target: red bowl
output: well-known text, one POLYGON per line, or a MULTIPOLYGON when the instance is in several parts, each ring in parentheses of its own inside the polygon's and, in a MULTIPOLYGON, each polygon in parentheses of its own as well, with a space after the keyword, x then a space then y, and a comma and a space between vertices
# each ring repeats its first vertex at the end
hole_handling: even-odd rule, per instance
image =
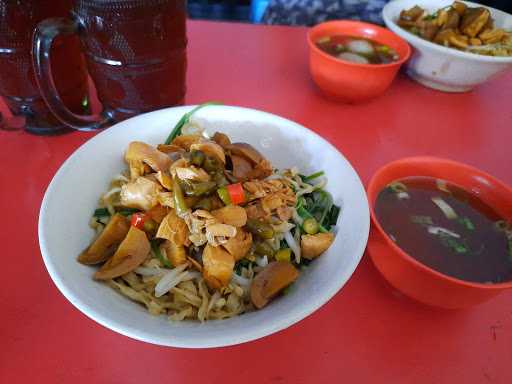
POLYGON ((314 81, 323 92, 329 97, 340 101, 351 102, 361 101, 373 98, 381 94, 389 87, 401 65, 410 57, 411 50, 407 42, 392 32, 376 25, 357 21, 340 20, 322 23, 315 26, 308 33, 310 71, 314 81), (355 37, 367 38, 388 46, 395 50, 399 56, 399 61, 387 64, 364 64, 354 63, 337 59, 319 49, 315 43, 319 38, 340 34, 355 37))
POLYGON ((498 284, 488 284, 469 282, 448 276, 426 266, 412 257, 396 245, 387 235, 379 223, 375 213, 374 206, 378 193, 390 183, 401 178, 416 176, 423 176, 443 179, 458 185, 467 191, 475 194, 486 203, 495 209, 497 213, 509 221, 512 217, 512 189, 486 173, 475 168, 454 161, 432 157, 412 157, 398 160, 390 163, 378 170, 371 180, 367 189, 371 218, 371 228, 368 246, 368 250, 371 258, 376 267, 393 287, 412 298, 429 305, 452 309, 468 307, 486 301, 506 289, 512 288, 512 281, 498 284))

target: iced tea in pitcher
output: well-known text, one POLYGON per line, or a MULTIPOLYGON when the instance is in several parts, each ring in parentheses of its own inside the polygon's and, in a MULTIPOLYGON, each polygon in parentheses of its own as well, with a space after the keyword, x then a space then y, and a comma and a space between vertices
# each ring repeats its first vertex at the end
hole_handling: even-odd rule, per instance
MULTIPOLYGON (((67 17, 72 7, 71 0, 52 0, 51 2, 43 0, 0 0, 0 94, 4 99, 14 116, 25 117, 25 129, 37 133, 51 133, 64 126, 53 116, 45 104, 37 87, 32 66, 32 35, 37 23, 49 17, 67 17)), ((80 40, 75 36, 60 36, 55 42, 50 53, 56 87, 62 100, 70 110, 78 114, 83 113, 82 103, 87 95, 87 74, 80 48, 80 40)))
POLYGON ((137 114, 165 107, 182 104, 185 95, 186 55, 186 0, 75 0, 72 18, 65 22, 61 20, 48 20, 40 24, 35 36, 34 57, 36 70, 41 91, 52 110, 60 119, 73 128, 82 129, 90 129, 120 121, 137 114), (44 50, 52 45, 53 34, 56 30, 62 33, 75 32, 81 39, 89 73, 95 84, 99 99, 103 105, 103 113, 99 120, 93 121, 76 116, 65 109, 55 97, 52 85, 48 81, 51 73, 44 50))

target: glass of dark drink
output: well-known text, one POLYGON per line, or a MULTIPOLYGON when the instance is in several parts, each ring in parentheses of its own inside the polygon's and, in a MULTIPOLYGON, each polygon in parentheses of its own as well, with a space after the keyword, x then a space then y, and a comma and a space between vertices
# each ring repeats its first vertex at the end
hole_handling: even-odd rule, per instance
POLYGON ((81 130, 87 130, 99 128, 141 113, 183 103, 185 92, 186 54, 186 0, 75 0, 71 18, 55 18, 46 20, 39 24, 35 32, 33 49, 34 67, 40 91, 49 107, 58 119, 70 127, 81 130), (79 116, 66 107, 58 95, 53 80, 59 76, 48 53, 58 36, 75 34, 80 37, 89 73, 95 84, 99 100, 103 105, 103 110, 99 116, 79 116))
MULTIPOLYGON (((0 0, 0 93, 13 116, 3 116, 2 129, 11 129, 24 128, 31 132, 43 134, 56 132, 65 126, 50 112, 38 90, 32 67, 32 34, 34 29, 39 22, 50 17, 64 17, 68 15, 71 9, 71 0, 53 0, 50 7, 47 1, 39 0, 0 0)), ((87 96, 88 86, 85 62, 81 54, 80 41, 76 36, 60 36, 54 43, 51 50, 47 53, 51 58, 53 70, 59 75, 55 78, 55 88, 62 102, 75 114, 85 113, 82 103, 87 96)))

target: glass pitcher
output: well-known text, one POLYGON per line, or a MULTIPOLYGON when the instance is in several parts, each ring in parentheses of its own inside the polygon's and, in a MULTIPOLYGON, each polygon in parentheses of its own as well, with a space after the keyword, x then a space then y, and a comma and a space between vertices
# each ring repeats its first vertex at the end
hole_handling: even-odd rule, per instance
MULTIPOLYGON (((61 122, 56 119, 45 104, 38 90, 32 67, 32 33, 38 23, 49 17, 67 16, 72 8, 71 0, 53 0, 50 7, 46 0, 0 0, 0 93, 13 115, 3 121, 3 129, 25 128, 29 131, 42 134, 55 132, 64 127, 61 122)), ((47 53, 51 59, 54 72, 60 74, 55 80, 55 87, 62 102, 75 114, 85 113, 82 104, 86 99, 88 89, 87 74, 78 38, 71 36, 62 36, 55 41, 51 50, 47 53)))
POLYGON ((33 49, 34 67, 40 91, 51 110, 65 124, 78 130, 88 130, 111 124, 141 113, 183 103, 185 92, 186 54, 186 0, 75 0, 71 18, 60 18, 46 20, 39 24, 35 32, 33 49), (52 80, 60 75, 54 70, 48 53, 57 36, 77 34, 81 39, 89 73, 96 86, 98 97, 103 105, 103 112, 98 116, 78 116, 66 107, 59 98, 52 80))

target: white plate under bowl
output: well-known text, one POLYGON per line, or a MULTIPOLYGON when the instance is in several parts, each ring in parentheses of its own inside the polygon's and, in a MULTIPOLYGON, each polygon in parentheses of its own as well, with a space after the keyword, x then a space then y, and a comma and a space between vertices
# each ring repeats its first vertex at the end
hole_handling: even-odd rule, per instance
POLYGON ((230 319, 200 323, 191 321, 169 322, 166 316, 153 317, 141 306, 127 299, 105 285, 91 279, 95 268, 79 264, 75 258, 91 241, 93 233, 88 223, 99 197, 107 188, 112 177, 124 169, 123 155, 130 141, 139 140, 155 145, 163 142, 180 117, 192 108, 187 106, 166 109, 138 116, 115 125, 87 141, 69 157, 55 175, 46 192, 41 206, 39 222, 39 239, 41 251, 48 272, 59 289, 70 302, 85 314, 102 325, 129 337, 159 345, 194 348, 228 346, 260 338, 288 327, 309 315, 329 300, 349 279, 362 257, 367 241, 369 229, 369 211, 365 191, 358 176, 350 164, 331 144, 304 127, 281 117, 251 109, 223 106, 210 106, 197 112, 194 118, 205 126, 208 132, 221 131, 227 134, 234 140, 251 143, 279 168, 297 166, 304 174, 324 169, 329 180, 328 189, 342 209, 338 222, 336 239, 331 248, 304 271, 289 294, 279 298, 263 309, 230 319))

